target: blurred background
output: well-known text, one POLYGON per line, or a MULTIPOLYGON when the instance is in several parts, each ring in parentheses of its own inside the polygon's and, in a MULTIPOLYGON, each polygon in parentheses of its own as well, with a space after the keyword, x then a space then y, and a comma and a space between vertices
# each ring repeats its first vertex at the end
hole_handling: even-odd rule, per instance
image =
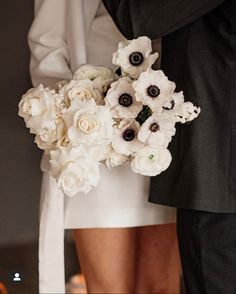
MULTIPOLYGON (((9 293, 37 293, 37 268, 38 264, 37 255, 38 221, 38 215, 41 179, 41 173, 39 167, 41 155, 40 151, 33 142, 33 137, 26 129, 22 118, 18 117, 18 103, 23 93, 31 87, 31 83, 29 73, 29 59, 30 55, 27 40, 27 34, 33 19, 34 13, 34 0, 1 0, 0 21, 0 47, 1 61, 0 94, 1 103, 0 110, 0 283, 5 285, 9 293), (15 273, 19 273, 22 279, 21 283, 15 283, 13 280, 15 273)), ((75 250, 70 238, 68 236, 65 247, 66 265, 66 278, 78 271, 78 266, 76 262, 75 250)))

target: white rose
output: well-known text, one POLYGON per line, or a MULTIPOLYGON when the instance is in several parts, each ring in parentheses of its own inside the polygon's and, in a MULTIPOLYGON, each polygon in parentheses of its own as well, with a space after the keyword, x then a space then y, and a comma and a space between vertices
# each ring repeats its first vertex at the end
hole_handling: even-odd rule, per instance
POLYGON ((50 152, 51 159, 50 162, 51 166, 50 169, 51 173, 56 179, 59 186, 66 195, 71 197, 80 192, 87 193, 94 187, 98 184, 100 177, 99 170, 99 166, 98 162, 92 159, 87 153, 83 146, 78 146, 80 147, 74 148, 69 147, 67 148, 60 147, 59 149, 50 152))
MULTIPOLYGON (((87 172, 86 174, 86 171, 81 165, 85 161, 84 157, 80 162, 70 162, 63 168, 60 176, 57 181, 58 185, 67 196, 71 197, 75 196, 78 192, 82 192, 86 194, 92 189, 92 183, 88 180, 91 180, 91 176, 93 177, 93 181, 91 182, 95 182, 95 178, 96 179, 98 183, 99 178, 99 174, 97 170, 97 174, 95 168, 99 168, 96 162, 93 162, 94 166, 94 168, 95 169, 91 170, 91 173, 87 172), (90 179, 86 177, 89 175, 90 179)), ((96 182, 94 186, 98 185, 97 184, 96 182)))
POLYGON ((47 128, 51 129, 56 128, 56 124, 60 121, 60 112, 56 106, 56 102, 58 99, 62 99, 60 94, 56 94, 54 90, 49 90, 48 88, 44 88, 41 84, 38 87, 30 89, 25 95, 23 95, 21 100, 19 104, 19 115, 24 118, 27 127, 30 128, 31 133, 37 134, 42 129, 47 128))
MULTIPOLYGON (((37 144, 38 148, 39 148, 45 151, 47 155, 50 151, 54 149, 56 145, 54 141, 52 139, 51 142, 48 140, 44 140, 43 141, 42 136, 41 136, 37 134, 35 137, 34 143, 35 142, 37 144)), ((55 134, 54 134, 50 136, 55 136, 55 134)))
POLYGON ((103 106, 96 105, 95 100, 84 101, 84 102, 80 104, 79 110, 75 112, 68 111, 65 115, 68 127, 68 137, 72 145, 85 144, 91 145, 92 144, 109 144, 111 140, 113 131, 113 125, 114 123, 110 111, 107 107, 103 106))
POLYGON ((120 67, 124 75, 128 75, 133 78, 138 78, 139 74, 152 66, 158 57, 158 53, 151 54, 152 50, 152 46, 151 41, 148 37, 143 36, 133 40, 121 42, 119 43, 117 53, 116 51, 113 55, 112 63, 120 67))
POLYGON ((88 79, 94 82, 94 83, 97 88, 101 93, 101 89, 100 84, 101 83, 103 93, 107 91, 107 89, 110 84, 114 79, 114 75, 111 69, 107 67, 101 66, 89 65, 85 64, 80 67, 75 73, 73 77, 74 80, 81 80, 88 79))
POLYGON ((18 108, 19 106, 19 115, 24 118, 27 117, 37 116, 42 114, 45 108, 45 105, 40 101, 40 97, 44 95, 46 95, 46 91, 43 86, 43 85, 40 84, 38 87, 34 88, 32 88, 25 93, 22 97, 20 102, 19 103, 18 108))
POLYGON ((97 103, 101 102, 102 98, 102 96, 98 90, 96 88, 94 84, 91 80, 87 79, 85 80, 78 80, 80 81, 74 80, 70 81, 70 83, 63 88, 64 94, 66 96, 67 100, 66 100, 69 105, 74 99, 84 100, 88 100, 93 98, 96 102, 97 103))
POLYGON ((39 99, 33 98, 32 99, 24 101, 22 104, 22 112, 27 115, 32 117, 42 115, 45 109, 42 104, 40 100, 39 102, 39 99))
POLYGON ((134 172, 137 173, 148 176, 155 176, 166 170, 169 166, 171 162, 172 158, 170 153, 168 149, 154 149, 149 147, 145 147, 138 153, 136 155, 133 159, 131 163, 131 167, 134 172))
POLYGON ((51 117, 55 116, 54 107, 54 101, 56 96, 57 96, 54 90, 49 90, 48 88, 44 88, 41 84, 38 87, 34 88, 32 88, 25 93, 22 97, 20 102, 19 103, 18 108, 19 106, 19 116, 23 117, 26 121, 31 118, 40 116, 51 117))
POLYGON ((74 118, 75 126, 77 126, 80 131, 84 134, 89 135, 99 132, 101 127, 101 124, 97 119, 95 114, 87 113, 82 114, 82 115, 78 112, 77 112, 74 118))
POLYGON ((106 104, 111 110, 112 116, 115 118, 136 118, 138 114, 142 109, 143 107, 142 103, 136 101, 135 94, 135 92, 132 85, 132 81, 129 77, 124 77, 115 82, 111 83, 111 88, 109 89, 105 98, 106 104))
POLYGON ((45 127, 41 129, 38 129, 37 134, 36 132, 35 142, 39 148, 46 151, 47 153, 56 147, 65 145, 64 143, 66 139, 66 131, 65 126, 63 121, 62 121, 56 125, 54 126, 56 127, 45 127))

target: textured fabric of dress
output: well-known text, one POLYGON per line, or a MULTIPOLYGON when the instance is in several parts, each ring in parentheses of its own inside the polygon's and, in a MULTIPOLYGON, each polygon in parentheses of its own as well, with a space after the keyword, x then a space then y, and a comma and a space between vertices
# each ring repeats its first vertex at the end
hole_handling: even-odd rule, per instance
MULTIPOLYGON (((150 178, 132 172, 131 167, 128 165, 108 169, 101 166, 101 179, 97 187, 87 194, 79 193, 72 198, 65 196, 65 207, 64 211, 65 221, 65 228, 75 228, 130 227, 169 223, 175 222, 175 209, 155 204, 149 203, 148 198, 150 183, 150 178)), ((125 39, 118 30, 101 2, 98 8, 96 15, 93 21, 88 34, 86 47, 87 51, 87 63, 112 67, 112 55, 117 49, 119 42, 125 39)), ((58 189, 55 184, 55 189, 58 189)))

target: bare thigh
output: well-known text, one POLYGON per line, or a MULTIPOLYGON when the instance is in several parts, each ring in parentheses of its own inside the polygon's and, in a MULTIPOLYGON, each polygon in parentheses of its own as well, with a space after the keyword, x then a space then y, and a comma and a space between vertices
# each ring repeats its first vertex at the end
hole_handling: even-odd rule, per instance
POLYGON ((176 233, 176 224, 164 224, 166 225, 161 225, 141 227, 137 229, 137 254, 136 289, 135 293, 156 293, 167 294, 179 293, 179 289, 180 267, 180 263, 176 233))
POLYGON ((135 262, 136 258, 136 228, 113 228, 111 229, 82 229, 74 230, 74 235, 76 243, 76 246, 82 270, 86 280, 87 288, 89 293, 134 293, 135 262))

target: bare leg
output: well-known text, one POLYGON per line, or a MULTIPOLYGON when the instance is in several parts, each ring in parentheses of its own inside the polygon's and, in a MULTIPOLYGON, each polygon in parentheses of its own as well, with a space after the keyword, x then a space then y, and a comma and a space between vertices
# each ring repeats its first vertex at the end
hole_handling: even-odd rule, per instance
POLYGON ((134 294, 135 261, 136 259, 136 228, 113 228, 111 229, 82 229, 74 230, 76 245, 81 267, 86 281, 88 293, 105 293, 109 294, 116 293, 130 293, 134 294))
POLYGON ((166 225, 150 226, 137 228, 137 263, 136 288, 135 293, 146 293, 174 294, 179 293, 180 281, 180 263, 176 233, 176 224, 164 224, 166 225))

